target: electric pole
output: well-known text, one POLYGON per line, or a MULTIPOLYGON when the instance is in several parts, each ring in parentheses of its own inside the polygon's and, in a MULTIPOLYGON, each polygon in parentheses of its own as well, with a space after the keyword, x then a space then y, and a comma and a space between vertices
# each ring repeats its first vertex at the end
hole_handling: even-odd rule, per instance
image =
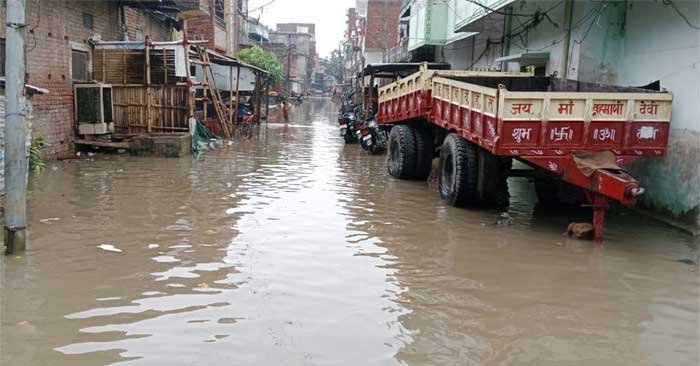
POLYGON ((6 23, 6 80, 5 91, 6 95, 5 138, 4 154, 5 158, 5 214, 4 235, 5 251, 7 255, 26 249, 26 194, 28 166, 27 157, 25 115, 25 56, 24 51, 26 31, 25 16, 25 0, 8 0, 7 4, 6 23))
POLYGON ((292 33, 288 34, 287 53, 287 73, 286 78, 287 90, 289 94, 290 97, 291 95, 291 55, 292 57, 291 43, 292 33))

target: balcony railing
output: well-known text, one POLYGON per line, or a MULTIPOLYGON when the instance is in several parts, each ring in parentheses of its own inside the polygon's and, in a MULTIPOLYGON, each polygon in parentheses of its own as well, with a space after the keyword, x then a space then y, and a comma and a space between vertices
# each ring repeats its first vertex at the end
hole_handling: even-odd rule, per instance
POLYGON ((408 51, 407 43, 402 44, 404 45, 400 45, 390 49, 384 53, 382 58, 384 63, 395 63, 408 62, 410 58, 408 51))

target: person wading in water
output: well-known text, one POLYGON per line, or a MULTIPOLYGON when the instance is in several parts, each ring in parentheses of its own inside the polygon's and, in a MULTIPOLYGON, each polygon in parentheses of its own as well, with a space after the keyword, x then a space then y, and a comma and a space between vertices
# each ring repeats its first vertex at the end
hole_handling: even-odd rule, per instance
POLYGON ((289 105, 286 99, 282 101, 282 109, 284 121, 285 125, 289 123, 289 105))

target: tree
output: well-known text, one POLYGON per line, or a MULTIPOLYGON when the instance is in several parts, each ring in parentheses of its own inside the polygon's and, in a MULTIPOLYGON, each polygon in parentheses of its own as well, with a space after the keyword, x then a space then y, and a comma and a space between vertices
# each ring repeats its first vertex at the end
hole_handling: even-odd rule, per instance
POLYGON ((239 52, 238 58, 242 61, 262 69, 270 73, 271 80, 273 84, 281 83, 283 79, 282 65, 274 53, 265 51, 258 46, 252 46, 254 47, 245 49, 239 52))
POLYGON ((343 54, 338 50, 334 50, 331 54, 331 58, 325 58, 320 61, 326 70, 326 74, 334 77, 338 83, 342 83, 344 79, 344 65, 345 59, 343 54))

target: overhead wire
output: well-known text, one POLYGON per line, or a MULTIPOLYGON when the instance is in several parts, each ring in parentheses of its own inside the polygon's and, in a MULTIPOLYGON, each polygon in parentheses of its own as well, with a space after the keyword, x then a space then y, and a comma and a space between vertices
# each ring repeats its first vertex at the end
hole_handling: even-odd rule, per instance
POLYGON ((671 6, 674 11, 685 21, 688 26, 696 30, 700 30, 700 26, 697 26, 691 23, 687 16, 682 12, 678 8, 674 2, 673 0, 662 0, 662 3, 665 5, 671 6))

